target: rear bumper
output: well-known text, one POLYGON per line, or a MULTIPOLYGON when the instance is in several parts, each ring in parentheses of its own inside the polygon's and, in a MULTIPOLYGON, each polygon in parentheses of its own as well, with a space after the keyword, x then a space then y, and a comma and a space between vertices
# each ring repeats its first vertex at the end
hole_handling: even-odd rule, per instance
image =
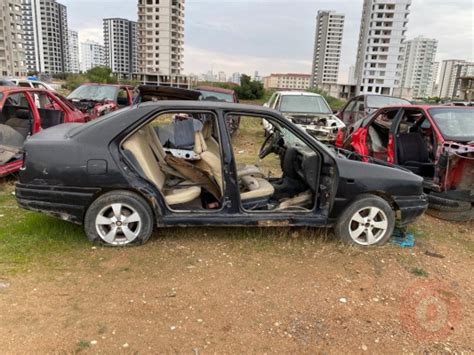
POLYGON ((399 209, 400 213, 400 218, 397 224, 402 227, 407 225, 413 222, 422 215, 428 208, 428 197, 424 194, 419 196, 398 196, 394 197, 394 200, 399 209))
POLYGON ((58 218, 79 224, 83 224, 84 215, 87 208, 94 199, 95 195, 101 190, 90 188, 77 188, 54 186, 47 186, 29 185, 17 183, 15 193, 17 202, 19 206, 25 209, 40 212, 51 215, 58 218))

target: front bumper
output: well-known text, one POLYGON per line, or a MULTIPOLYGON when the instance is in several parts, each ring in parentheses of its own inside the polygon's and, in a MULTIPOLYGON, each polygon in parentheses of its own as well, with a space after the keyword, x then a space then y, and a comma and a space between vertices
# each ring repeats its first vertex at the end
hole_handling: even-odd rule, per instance
POLYGON ((397 224, 401 227, 405 226, 413 222, 422 215, 428 208, 428 197, 424 194, 419 196, 398 196, 394 197, 394 201, 399 209, 400 213, 399 219, 397 224))
POLYGON ((65 220, 78 224, 82 224, 85 212, 94 199, 96 195, 100 190, 92 188, 81 188, 53 186, 47 186, 29 185, 17 183, 15 190, 15 195, 18 205, 25 209, 43 213, 65 220))

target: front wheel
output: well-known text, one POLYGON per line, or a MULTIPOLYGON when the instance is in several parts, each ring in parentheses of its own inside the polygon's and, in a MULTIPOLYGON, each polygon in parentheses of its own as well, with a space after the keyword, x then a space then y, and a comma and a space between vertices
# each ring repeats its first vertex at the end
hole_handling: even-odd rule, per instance
POLYGON ((363 246, 382 245, 386 243, 392 234, 395 226, 395 213, 390 205, 383 198, 373 195, 363 195, 352 203, 341 215, 338 220, 334 229, 336 236, 340 238, 345 243, 363 246))
POLYGON ((153 229, 153 214, 151 209, 147 202, 140 196, 134 193, 127 191, 114 191, 103 195, 93 202, 87 211, 84 222, 84 228, 88 238, 93 243, 102 244, 108 246, 120 246, 144 244, 148 240, 152 233, 153 229))

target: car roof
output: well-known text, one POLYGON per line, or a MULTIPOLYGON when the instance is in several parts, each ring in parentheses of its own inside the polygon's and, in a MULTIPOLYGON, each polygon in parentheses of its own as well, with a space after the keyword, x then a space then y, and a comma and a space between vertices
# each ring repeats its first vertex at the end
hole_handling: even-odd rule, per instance
POLYGON ((234 103, 223 102, 219 101, 202 101, 166 100, 164 101, 151 102, 151 101, 139 104, 138 106, 142 107, 146 107, 152 109, 153 107, 157 108, 174 109, 219 109, 241 111, 253 111, 253 112, 265 114, 265 113, 280 114, 280 112, 263 106, 246 104, 234 103))
POLYGON ((120 84, 113 84, 95 83, 84 83, 79 86, 101 86, 118 87, 116 88, 125 87, 132 88, 134 87, 130 85, 120 84))
POLYGON ((390 105, 383 107, 382 107, 377 110, 390 109, 394 109, 398 108, 399 109, 403 108, 410 109, 419 109, 426 110, 435 108, 450 109, 456 108, 461 109, 473 109, 472 107, 464 106, 455 106, 435 105, 426 104, 418 105, 410 105, 406 104, 408 105, 390 105))
POLYGON ((288 96, 301 96, 299 95, 306 96, 322 96, 319 94, 310 92, 302 91, 277 91, 276 93, 281 95, 288 96))
POLYGON ((0 86, 0 93, 9 93, 30 91, 35 92, 41 91, 43 92, 47 92, 51 93, 51 91, 49 90, 38 88, 25 87, 15 86, 0 86))
POLYGON ((223 93, 230 94, 234 94, 235 92, 234 90, 230 89, 223 88, 210 86, 200 86, 195 89, 196 90, 200 91, 200 90, 212 92, 223 93))

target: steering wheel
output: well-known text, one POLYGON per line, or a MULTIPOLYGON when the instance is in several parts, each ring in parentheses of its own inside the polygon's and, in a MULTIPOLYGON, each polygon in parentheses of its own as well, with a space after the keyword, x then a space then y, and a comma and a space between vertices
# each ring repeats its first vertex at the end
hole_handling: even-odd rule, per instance
POLYGON ((278 142, 279 142, 281 138, 281 133, 276 128, 265 140, 262 145, 260 149, 259 156, 260 159, 263 159, 271 153, 275 151, 275 148, 278 148, 278 142))

